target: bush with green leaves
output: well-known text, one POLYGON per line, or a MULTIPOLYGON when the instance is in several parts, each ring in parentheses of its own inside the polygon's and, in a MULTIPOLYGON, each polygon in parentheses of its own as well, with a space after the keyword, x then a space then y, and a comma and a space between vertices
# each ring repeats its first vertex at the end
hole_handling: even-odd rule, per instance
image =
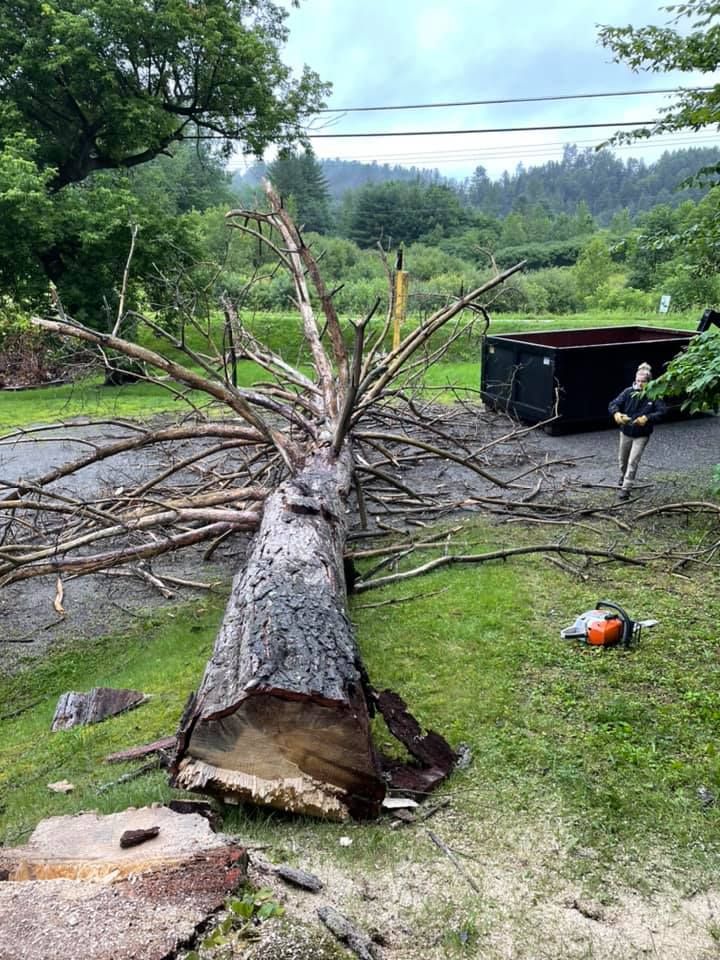
POLYGON ((45 383, 57 377, 67 353, 67 348, 54 337, 32 325, 29 312, 24 306, 17 304, 8 298, 0 298, 0 386, 32 386, 45 383))
POLYGON ((567 267, 563 268, 557 267, 532 272, 522 279, 522 285, 517 286, 519 299, 524 293, 526 298, 524 302, 519 303, 517 309, 522 309, 528 312, 545 312, 553 314, 575 313, 582 308, 583 303, 577 287, 577 282, 572 268, 567 267))
POLYGON ((648 386, 647 391, 650 396, 685 396, 683 406, 691 412, 715 412, 720 406, 720 330, 712 328, 692 338, 687 348, 671 361, 665 372, 648 386))
POLYGON ((658 308, 659 298, 655 293, 633 289, 625 285, 604 284, 588 302, 588 306, 592 309, 603 311, 629 313, 645 313, 652 312, 658 308))
POLYGON ((715 306, 720 302, 720 284, 716 275, 699 275, 692 265, 674 262, 667 266, 673 268, 663 272, 664 278, 656 284, 655 292, 658 299, 661 294, 668 294, 671 298, 671 308, 675 310, 685 310, 715 306))

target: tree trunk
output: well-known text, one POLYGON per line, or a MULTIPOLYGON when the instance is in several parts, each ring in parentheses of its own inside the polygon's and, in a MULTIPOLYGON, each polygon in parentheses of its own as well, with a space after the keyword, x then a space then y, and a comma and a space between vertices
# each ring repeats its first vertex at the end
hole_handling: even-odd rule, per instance
POLYGON ((197 694, 190 699, 180 726, 173 782, 176 786, 216 793, 229 802, 248 801, 335 819, 376 815, 385 791, 369 730, 368 685, 346 610, 343 552, 346 536, 346 503, 352 476, 352 461, 348 448, 335 457, 325 448, 318 450, 298 475, 282 484, 266 501, 262 523, 245 569, 236 578, 212 656, 197 694))

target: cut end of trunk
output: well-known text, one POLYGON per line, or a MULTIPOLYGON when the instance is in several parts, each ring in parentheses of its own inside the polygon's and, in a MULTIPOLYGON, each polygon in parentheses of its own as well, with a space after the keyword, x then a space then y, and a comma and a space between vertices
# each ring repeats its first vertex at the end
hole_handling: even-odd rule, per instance
POLYGON ((385 784, 379 776, 368 733, 366 716, 362 711, 358 714, 347 704, 321 704, 308 697, 292 699, 263 692, 256 692, 243 700, 231 714, 217 718, 196 718, 172 783, 177 787, 216 794, 227 803, 248 802, 335 820, 376 816, 385 793, 385 784))
POLYGON ((309 777, 267 779, 226 768, 214 766, 201 760, 187 758, 181 762, 173 782, 173 786, 190 790, 214 793, 227 803, 247 802, 272 807, 286 811, 340 821, 346 820, 350 815, 349 808, 342 798, 342 792, 328 784, 318 782, 309 777))

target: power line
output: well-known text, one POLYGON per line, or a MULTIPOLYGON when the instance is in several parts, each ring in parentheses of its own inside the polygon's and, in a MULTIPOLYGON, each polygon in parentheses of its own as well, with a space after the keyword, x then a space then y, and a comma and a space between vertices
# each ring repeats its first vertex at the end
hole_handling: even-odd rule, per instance
POLYGON ((686 92, 704 92, 713 89, 712 87, 695 87, 691 88, 671 88, 663 89, 590 93, 495 99, 484 100, 395 105, 366 106, 341 108, 322 108, 316 113, 343 113, 446 108, 484 105, 498 105, 518 103, 525 103, 618 97, 637 96, 686 92))
POLYGON ((536 131, 545 131, 633 126, 634 127, 653 126, 657 124, 658 120, 648 121, 625 121, 619 122, 549 125, 493 128, 413 131, 405 131, 362 133, 346 133, 318 134, 309 132, 305 135, 310 139, 363 138, 407 136, 430 136, 443 135, 502 133, 536 131))
MULTIPOLYGON (((571 142, 565 140, 552 140, 506 145, 471 147, 447 150, 438 149, 422 151, 362 154, 355 153, 341 157, 327 157, 322 159, 329 160, 336 159, 349 162, 397 164, 420 166, 429 164, 456 165, 465 162, 522 159, 532 159, 558 153, 571 142)), ((643 143, 642 151, 675 149, 686 145, 693 146, 718 142, 719 134, 700 134, 678 133, 664 135, 662 143, 649 140, 643 143)), ((253 165, 255 160, 238 159, 227 166, 230 171, 247 170, 253 165)), ((613 152, 637 150, 637 144, 617 144, 612 147, 613 152)), ((593 139, 579 139, 571 141, 576 146, 594 145, 597 141, 593 139)))
MULTIPOLYGON (((377 161, 401 160, 408 162, 421 162, 431 160, 460 160, 481 156, 498 159, 536 155, 551 151, 557 152, 568 145, 581 146, 597 144, 595 139, 580 139, 570 142, 562 140, 530 142, 511 145, 501 145, 463 148, 450 150, 432 149, 424 151, 355 154, 349 159, 360 159, 368 162, 377 161)), ((714 134, 697 137, 687 136, 678 136, 663 142, 647 141, 643 143, 643 150, 666 150, 685 145, 694 145, 717 142, 720 135, 714 134)), ((613 146, 612 152, 637 150, 637 144, 621 144, 613 146)), ((335 159, 324 156, 324 160, 335 159)))

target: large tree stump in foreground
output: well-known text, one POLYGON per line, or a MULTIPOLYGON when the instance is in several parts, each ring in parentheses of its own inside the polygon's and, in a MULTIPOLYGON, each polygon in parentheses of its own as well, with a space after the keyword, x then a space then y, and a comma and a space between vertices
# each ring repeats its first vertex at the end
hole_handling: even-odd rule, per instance
POLYGON ((386 792, 369 732, 368 686, 346 609, 343 551, 346 537, 346 501, 352 474, 351 456, 344 450, 337 459, 329 451, 318 453, 298 475, 282 484, 266 502, 263 520, 245 569, 237 576, 213 652, 198 692, 191 698, 181 724, 173 781, 178 787, 216 793, 227 802, 248 801, 336 819, 375 815, 386 792))

